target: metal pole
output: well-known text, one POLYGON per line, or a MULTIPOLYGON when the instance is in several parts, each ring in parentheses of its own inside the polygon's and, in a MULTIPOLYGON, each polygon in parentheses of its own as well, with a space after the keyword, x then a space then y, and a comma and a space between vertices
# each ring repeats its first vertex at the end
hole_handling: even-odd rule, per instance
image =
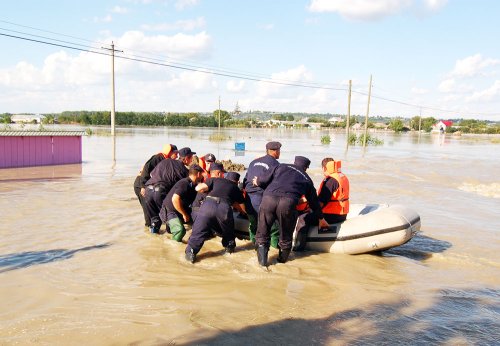
POLYGON ((349 84, 348 101, 348 107, 346 123, 346 149, 349 145, 350 125, 351 105, 351 98, 352 84, 352 80, 349 80, 349 84))
POLYGON ((368 120, 370 105, 371 94, 372 84, 372 75, 370 75, 369 89, 367 106, 367 110, 365 120, 365 126, 363 142, 363 147, 367 146, 366 145, 367 138, 368 120))
POLYGON ((114 51, 115 53, 114 47, 114 43, 112 40, 111 49, 112 53, 111 57, 112 69, 112 99, 111 120, 111 135, 115 137, 115 86, 114 65, 114 58, 115 56, 114 51))
POLYGON ((220 105, 221 99, 220 101, 220 97, 219 95, 218 112, 218 130, 220 134, 220 130, 221 122, 220 124, 221 118, 221 114, 220 105))

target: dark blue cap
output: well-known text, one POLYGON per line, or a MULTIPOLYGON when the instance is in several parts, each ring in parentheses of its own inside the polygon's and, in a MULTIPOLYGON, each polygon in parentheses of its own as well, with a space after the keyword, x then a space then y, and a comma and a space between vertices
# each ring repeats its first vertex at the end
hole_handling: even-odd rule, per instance
POLYGON ((225 174, 225 178, 234 182, 239 182, 240 176, 240 174, 236 172, 229 172, 225 174))
POLYGON ((280 142, 272 141, 273 142, 268 142, 266 145, 266 150, 277 150, 281 148, 282 144, 280 142))
POLYGON ((180 157, 185 157, 196 154, 196 152, 192 152, 190 148, 188 147, 183 147, 185 148, 181 148, 178 152, 180 157))
POLYGON ((309 168, 309 166, 311 162, 309 159, 303 156, 295 156, 295 158, 294 165, 298 166, 305 170, 305 169, 309 168))
POLYGON ((224 168, 222 163, 215 162, 210 164, 210 171, 218 170, 224 172, 224 168))

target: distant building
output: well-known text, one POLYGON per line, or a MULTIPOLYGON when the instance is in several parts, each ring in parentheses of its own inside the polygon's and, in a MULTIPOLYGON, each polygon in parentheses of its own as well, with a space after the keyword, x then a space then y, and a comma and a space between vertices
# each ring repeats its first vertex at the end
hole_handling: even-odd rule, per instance
POLYGON ((35 123, 39 124, 42 123, 42 122, 45 117, 44 115, 38 114, 15 114, 11 116, 11 121, 14 123, 35 123))
POLYGON ((442 132, 446 132, 446 130, 447 128, 452 126, 453 124, 453 122, 448 120, 449 121, 440 120, 442 121, 440 121, 433 125, 433 131, 438 132, 436 131, 442 132))
POLYGON ((341 117, 334 117, 336 116, 333 117, 329 119, 328 118, 328 122, 333 123, 338 123, 343 121, 341 117))

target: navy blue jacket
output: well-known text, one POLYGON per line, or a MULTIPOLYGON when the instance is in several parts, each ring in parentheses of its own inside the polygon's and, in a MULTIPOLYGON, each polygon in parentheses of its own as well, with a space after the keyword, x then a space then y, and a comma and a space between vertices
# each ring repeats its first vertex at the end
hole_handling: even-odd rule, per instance
POLYGON ((261 187, 265 187, 264 196, 268 195, 278 197, 286 197, 294 199, 297 204, 303 194, 307 199, 310 207, 317 216, 319 218, 323 218, 323 216, 314 185, 311 179, 305 171, 296 165, 290 164, 279 164, 275 169, 267 171, 262 175, 258 177, 257 182, 261 187))
POLYGON ((150 174, 153 170, 158 164, 159 163, 165 159, 164 155, 163 153, 159 153, 154 155, 144 164, 144 165, 141 171, 140 179, 138 181, 139 185, 138 187, 144 188, 147 182, 151 177, 150 174))
POLYGON ((262 194, 265 190, 259 186, 254 186, 252 183, 252 179, 256 176, 258 177, 264 174, 264 173, 272 170, 280 164, 273 156, 267 154, 264 156, 256 159, 252 161, 249 165, 247 172, 243 181, 243 185, 247 193, 258 193, 262 194))
POLYGON ((151 178, 147 181, 146 185, 162 185, 166 190, 170 190, 175 183, 183 178, 188 177, 188 170, 181 161, 168 158, 163 160, 155 167, 151 173, 151 178))

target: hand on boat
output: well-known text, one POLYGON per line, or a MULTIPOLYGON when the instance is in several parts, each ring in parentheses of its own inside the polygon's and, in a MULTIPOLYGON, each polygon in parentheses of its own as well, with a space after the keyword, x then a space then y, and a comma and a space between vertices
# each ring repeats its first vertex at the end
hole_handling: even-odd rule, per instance
POLYGON ((322 229, 329 228, 329 225, 324 218, 323 218, 319 220, 319 229, 322 229))

